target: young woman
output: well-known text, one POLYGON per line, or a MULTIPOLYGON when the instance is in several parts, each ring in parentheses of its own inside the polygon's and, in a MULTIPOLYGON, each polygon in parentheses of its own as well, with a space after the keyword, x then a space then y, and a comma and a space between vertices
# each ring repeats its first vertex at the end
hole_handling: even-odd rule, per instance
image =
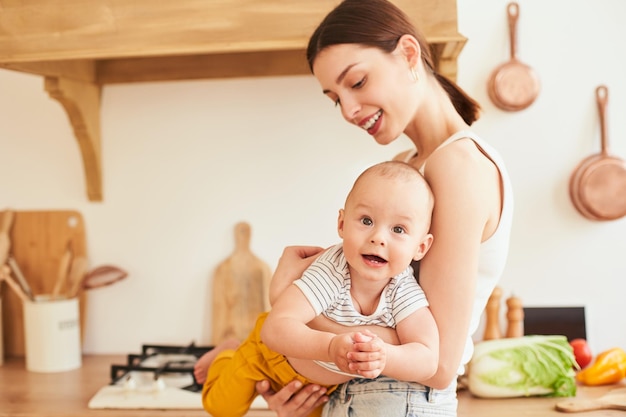
MULTIPOLYGON (((496 151, 469 129, 478 116, 480 107, 457 86, 436 72, 428 45, 403 12, 387 0, 344 0, 323 20, 310 39, 307 54, 310 67, 326 96, 339 108, 346 121, 362 129, 378 143, 386 145, 405 133, 416 148, 395 157, 417 167, 431 185, 436 200, 431 231, 436 238, 430 250, 419 265, 419 281, 429 300, 440 334, 439 366, 435 375, 417 384, 392 380, 383 376, 369 381, 346 382, 327 399, 320 387, 309 385, 302 388, 295 382, 275 394, 265 383, 257 383, 257 389, 280 416, 305 416, 316 406, 326 401, 325 415, 334 416, 346 415, 373 416, 388 415, 389 396, 384 392, 405 393, 414 402, 404 415, 456 415, 456 381, 473 353, 472 334, 477 328, 487 300, 503 271, 508 251, 513 205, 512 189, 504 164, 496 151)), ((274 296, 298 277, 322 248, 292 247, 285 250, 273 278, 272 291, 274 296)), ((338 333, 345 330, 324 320, 315 320, 312 327, 338 333)), ((394 333, 376 330, 380 337, 391 342, 396 341, 394 333)))

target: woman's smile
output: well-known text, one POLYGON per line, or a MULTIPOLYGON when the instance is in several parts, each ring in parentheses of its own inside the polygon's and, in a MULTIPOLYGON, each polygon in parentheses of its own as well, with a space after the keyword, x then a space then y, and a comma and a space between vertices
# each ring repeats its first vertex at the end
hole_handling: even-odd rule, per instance
POLYGON ((382 122, 381 118, 383 113, 381 109, 372 116, 361 121, 360 125, 364 130, 368 131, 369 134, 374 135, 380 126, 380 122, 382 122))

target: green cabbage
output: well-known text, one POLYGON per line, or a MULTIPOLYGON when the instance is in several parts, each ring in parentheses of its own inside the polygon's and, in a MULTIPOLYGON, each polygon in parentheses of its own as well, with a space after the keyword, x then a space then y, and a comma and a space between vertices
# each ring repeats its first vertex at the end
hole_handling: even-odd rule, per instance
POLYGON ((557 335, 531 335, 521 337, 490 340, 476 343, 474 353, 468 368, 468 390, 477 397, 496 398, 534 396, 561 397, 568 397, 575 396, 576 392, 575 370, 578 366, 574 358, 573 350, 565 336, 557 335))

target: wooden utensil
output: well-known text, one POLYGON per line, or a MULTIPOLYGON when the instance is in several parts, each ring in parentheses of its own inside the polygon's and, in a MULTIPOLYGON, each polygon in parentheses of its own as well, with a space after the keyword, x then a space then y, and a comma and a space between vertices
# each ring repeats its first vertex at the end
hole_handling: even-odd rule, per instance
POLYGON ((507 5, 507 10, 510 38, 510 60, 496 68, 490 76, 488 83, 488 94, 493 103, 502 110, 511 111, 517 111, 522 110, 528 107, 534 102, 538 95, 540 90, 540 84, 538 76, 532 68, 518 60, 516 55, 517 33, 517 23, 519 15, 519 6, 516 2, 512 2, 507 5))
POLYGON ((269 309, 269 283, 271 279, 271 270, 269 266, 250 251, 251 229, 249 223, 241 222, 236 225, 234 230, 235 242, 234 252, 217 266, 213 277, 212 296, 212 344, 218 344, 227 338, 236 338, 240 340, 245 340, 255 324, 258 314, 269 309))
POLYGON ((124 279, 128 276, 127 272, 121 268, 113 265, 103 265, 98 267, 97 267, 85 274, 82 280, 77 280, 78 284, 70 292, 70 298, 78 296, 81 290, 92 289, 110 285, 124 279))
POLYGON ((5 210, 2 216, 2 221, 0 224, 0 266, 5 264, 9 253, 11 243, 10 242, 10 237, 9 232, 13 223, 14 216, 14 212, 10 210, 5 210))
POLYGON ((71 298, 76 295, 79 291, 82 283, 88 270, 88 262, 87 258, 82 256, 78 256, 73 258, 70 268, 68 279, 68 285, 69 289, 67 293, 68 298, 71 298))
POLYGON ((27 302, 28 298, 22 289, 13 279, 10 274, 10 269, 5 265, 0 266, 0 282, 4 281, 19 298, 23 302, 27 302))
POLYGON ((556 410, 569 413, 590 411, 607 409, 620 410, 626 410, 626 389, 617 389, 611 391, 604 395, 596 399, 574 399, 558 402, 555 406, 556 410))
POLYGON ((7 261, 8 265, 12 271, 18 283, 22 290, 25 294, 31 301, 35 301, 34 295, 31 288, 23 274, 19 265, 13 256, 9 255, 7 261))
POLYGON ((69 245, 63 254, 60 260, 58 270, 54 287, 51 294, 52 298, 58 298, 61 292, 66 285, 68 277, 70 264, 72 259, 72 253, 69 245))
POLYGON ((586 158, 579 164, 571 175, 569 187, 570 197, 575 208, 586 218, 599 221, 614 220, 626 216, 626 163, 621 159, 609 154, 606 114, 608 103, 608 87, 601 85, 596 88, 596 98, 599 114, 601 133, 601 152, 586 158))

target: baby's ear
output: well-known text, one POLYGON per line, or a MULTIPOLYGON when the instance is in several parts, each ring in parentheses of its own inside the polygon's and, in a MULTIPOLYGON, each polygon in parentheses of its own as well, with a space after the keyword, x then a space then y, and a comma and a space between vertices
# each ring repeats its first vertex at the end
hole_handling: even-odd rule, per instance
POLYGON ((337 228, 339 237, 342 238, 343 238, 344 218, 344 213, 345 215, 344 209, 340 209, 339 211, 338 218, 338 223, 337 228))
POLYGON ((416 262, 417 261, 421 260, 426 254, 432 245, 434 239, 432 234, 430 234, 430 233, 425 235, 418 247, 416 253, 415 257, 413 258, 416 262))

